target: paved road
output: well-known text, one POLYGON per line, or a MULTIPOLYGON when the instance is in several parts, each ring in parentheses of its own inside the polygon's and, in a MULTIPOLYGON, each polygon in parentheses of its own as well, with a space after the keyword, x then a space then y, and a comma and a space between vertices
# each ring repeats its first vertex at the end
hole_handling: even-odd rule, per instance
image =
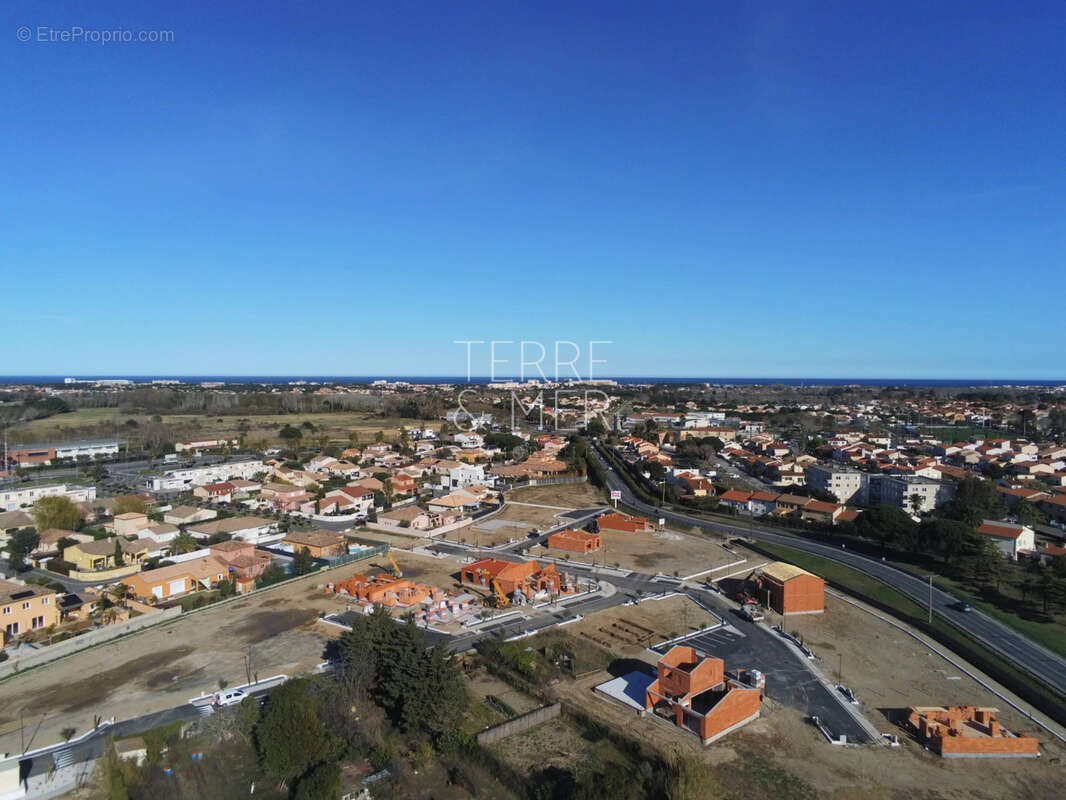
MULTIPOLYGON (((926 607, 929 601, 929 586, 927 581, 886 564, 859 554, 772 529, 715 522, 648 505, 633 495, 625 483, 593 447, 592 451, 605 469, 611 489, 622 491, 623 502, 643 513, 736 536, 751 536, 757 539, 787 546, 839 562, 886 583, 926 607)), ((980 612, 962 613, 951 608, 960 600, 946 592, 933 588, 933 609, 935 613, 1062 694, 1066 696, 1066 660, 1003 624, 980 612)))

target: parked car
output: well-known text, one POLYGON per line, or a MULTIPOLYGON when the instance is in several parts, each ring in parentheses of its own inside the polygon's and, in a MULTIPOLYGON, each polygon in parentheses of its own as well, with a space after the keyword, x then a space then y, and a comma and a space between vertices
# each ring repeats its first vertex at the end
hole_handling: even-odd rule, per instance
POLYGON ((240 689, 232 689, 215 693, 212 703, 218 707, 223 707, 241 703, 247 696, 246 692, 240 689))

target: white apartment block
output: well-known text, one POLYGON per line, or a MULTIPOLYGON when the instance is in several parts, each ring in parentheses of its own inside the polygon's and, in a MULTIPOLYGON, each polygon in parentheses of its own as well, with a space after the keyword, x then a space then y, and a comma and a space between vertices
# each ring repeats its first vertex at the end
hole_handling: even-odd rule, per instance
POLYGON ((954 494, 954 488, 952 484, 917 476, 900 476, 874 475, 870 477, 868 501, 870 505, 891 505, 912 514, 916 510, 921 513, 926 513, 952 498, 954 494), (913 500, 916 495, 918 499, 918 504, 916 509, 913 500))
POLYGON ((44 497, 57 496, 65 496, 75 503, 90 502, 96 499, 96 486, 69 486, 65 484, 51 484, 22 487, 13 487, 0 489, 0 508, 9 511, 33 505, 36 501, 44 497))
POLYGON ((812 464, 805 470, 806 484, 809 488, 816 489, 832 493, 839 503, 862 502, 865 497, 865 490, 868 476, 857 470, 832 465, 812 464))
POLYGON ((249 479, 267 471, 264 461, 257 459, 247 460, 166 471, 160 476, 153 477, 147 481, 148 488, 157 491, 170 491, 190 489, 199 486, 226 481, 237 478, 249 479))

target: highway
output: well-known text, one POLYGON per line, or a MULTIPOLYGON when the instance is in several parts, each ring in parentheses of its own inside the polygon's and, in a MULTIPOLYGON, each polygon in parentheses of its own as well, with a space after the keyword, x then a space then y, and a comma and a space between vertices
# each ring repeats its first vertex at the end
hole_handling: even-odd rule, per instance
MULTIPOLYGON (((652 506, 637 498, 594 446, 591 451, 605 470, 610 488, 621 492, 624 504, 650 516, 737 536, 754 538, 821 556, 851 567, 892 587, 924 606, 929 604, 929 585, 928 581, 884 563, 853 552, 823 544, 777 530, 746 525, 742 526, 712 521, 652 506)), ((1066 660, 996 620, 977 610, 965 614, 952 608, 960 600, 950 594, 933 587, 933 612, 1066 697, 1066 660)))

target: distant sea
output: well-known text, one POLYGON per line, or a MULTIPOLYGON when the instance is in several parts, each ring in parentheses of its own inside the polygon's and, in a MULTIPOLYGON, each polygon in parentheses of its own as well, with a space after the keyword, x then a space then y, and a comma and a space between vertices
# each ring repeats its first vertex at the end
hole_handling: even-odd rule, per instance
MULTIPOLYGON (((924 387, 1051 387, 1066 386, 1066 378, 1058 380, 1036 379, 974 379, 842 378, 708 377, 604 377, 624 385, 651 384, 777 385, 804 386, 924 387)), ((29 375, 23 376, 0 376, 0 385, 60 383, 69 377, 85 380, 125 379, 140 383, 149 383, 154 380, 176 380, 185 383, 218 382, 230 384, 287 384, 299 381, 327 384, 369 383, 375 380, 399 381, 426 384, 488 384, 489 376, 474 376, 468 381, 465 376, 427 376, 371 375, 351 376, 329 375, 248 376, 226 375, 29 375)), ((497 381, 517 381, 518 377, 510 378, 497 377, 497 381)))

